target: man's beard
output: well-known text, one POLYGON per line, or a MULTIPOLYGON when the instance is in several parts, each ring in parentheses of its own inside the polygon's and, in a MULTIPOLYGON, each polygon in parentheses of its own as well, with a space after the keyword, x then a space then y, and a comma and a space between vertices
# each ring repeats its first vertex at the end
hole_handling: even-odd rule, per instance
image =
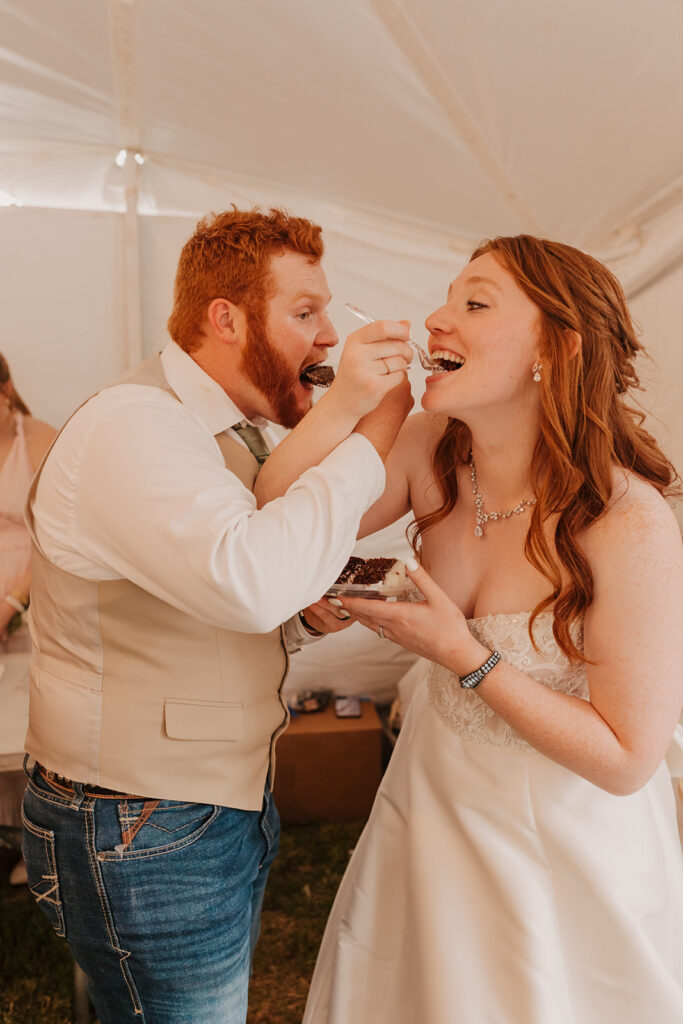
POLYGON ((245 377, 261 392, 271 405, 274 415, 273 421, 289 429, 295 427, 301 420, 307 411, 300 408, 296 391, 297 377, 293 377, 293 372, 282 354, 273 347, 268 338, 263 316, 260 311, 253 310, 248 313, 247 322, 247 339, 243 352, 241 369, 245 377))

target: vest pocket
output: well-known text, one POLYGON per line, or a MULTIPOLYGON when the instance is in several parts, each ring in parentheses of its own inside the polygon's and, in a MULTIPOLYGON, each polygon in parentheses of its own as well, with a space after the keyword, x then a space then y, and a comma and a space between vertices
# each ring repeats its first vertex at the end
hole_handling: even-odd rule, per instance
POLYGON ((167 698, 164 703, 164 714, 166 734, 170 739, 212 741, 237 741, 242 738, 244 709, 242 702, 228 702, 193 701, 167 698))
POLYGON ((23 850, 27 871, 28 885, 39 907, 45 914, 59 936, 65 936, 65 925, 61 899, 55 852, 55 832, 38 827, 30 821, 22 808, 22 820, 24 827, 23 850))

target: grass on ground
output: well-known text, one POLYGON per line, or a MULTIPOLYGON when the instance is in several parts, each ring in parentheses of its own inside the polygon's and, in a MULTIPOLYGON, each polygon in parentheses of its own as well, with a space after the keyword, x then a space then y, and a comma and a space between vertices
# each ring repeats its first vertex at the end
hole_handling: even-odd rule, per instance
MULTIPOLYGON (((362 828, 360 823, 289 826, 283 830, 280 853, 272 869, 266 893, 260 941, 256 951, 250 995, 249 1024, 300 1024, 310 979, 328 913, 350 852, 362 828)), ((56 936, 43 914, 39 911, 26 887, 9 887, 8 876, 17 854, 0 848, 0 1024, 72 1024, 73 966, 66 943, 56 936)))

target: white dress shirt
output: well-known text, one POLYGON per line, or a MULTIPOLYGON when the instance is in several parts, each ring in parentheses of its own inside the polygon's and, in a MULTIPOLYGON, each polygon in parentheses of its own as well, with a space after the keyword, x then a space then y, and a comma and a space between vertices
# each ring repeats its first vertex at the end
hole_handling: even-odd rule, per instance
POLYGON ((161 356, 167 381, 181 402, 157 387, 124 383, 102 390, 77 411, 64 427, 43 469, 34 504, 36 536, 46 556, 60 568, 89 580, 127 579, 184 612, 217 626, 243 632, 267 632, 286 621, 287 646, 296 647, 310 639, 297 620, 287 622, 301 609, 318 600, 340 572, 352 548, 362 515, 382 493, 385 481, 384 466, 372 444, 361 435, 352 434, 316 467, 307 470, 284 495, 258 510, 254 496, 226 466, 214 435, 247 420, 221 387, 180 347, 170 341, 161 356))

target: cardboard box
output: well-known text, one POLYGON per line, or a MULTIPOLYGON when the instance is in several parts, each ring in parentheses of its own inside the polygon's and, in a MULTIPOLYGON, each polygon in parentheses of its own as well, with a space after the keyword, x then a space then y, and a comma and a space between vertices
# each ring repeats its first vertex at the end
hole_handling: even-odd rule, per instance
POLYGON ((362 718, 337 718, 331 705, 323 711, 293 716, 288 730, 278 741, 276 751, 275 801, 284 824, 319 821, 361 820, 367 818, 381 777, 382 767, 382 728, 375 708, 371 701, 361 701, 362 718))

